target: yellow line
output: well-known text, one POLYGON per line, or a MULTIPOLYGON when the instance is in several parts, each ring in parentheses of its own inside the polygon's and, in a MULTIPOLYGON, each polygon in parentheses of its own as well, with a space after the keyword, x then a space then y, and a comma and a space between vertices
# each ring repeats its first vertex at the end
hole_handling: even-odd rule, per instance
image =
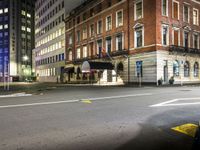
POLYGON ((90 104, 92 103, 91 100, 82 100, 81 102, 83 103, 90 104))

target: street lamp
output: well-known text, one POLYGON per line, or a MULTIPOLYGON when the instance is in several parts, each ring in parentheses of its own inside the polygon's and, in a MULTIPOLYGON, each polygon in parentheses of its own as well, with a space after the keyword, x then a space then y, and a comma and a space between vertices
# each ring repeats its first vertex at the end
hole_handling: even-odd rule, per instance
POLYGON ((26 54, 24 57, 23 55, 23 61, 26 62, 30 59, 29 58, 26 54))
POLYGON ((24 55, 22 59, 24 63, 23 72, 25 79, 26 80, 29 73, 29 72, 28 68, 27 63, 29 59, 30 58, 26 55, 24 55))

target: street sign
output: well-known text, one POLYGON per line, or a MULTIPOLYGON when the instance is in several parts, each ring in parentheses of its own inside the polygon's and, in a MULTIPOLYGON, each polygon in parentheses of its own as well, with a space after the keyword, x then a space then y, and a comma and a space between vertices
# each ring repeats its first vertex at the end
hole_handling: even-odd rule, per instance
POLYGON ((136 63, 136 67, 137 75, 141 75, 142 73, 142 61, 137 61, 136 63))

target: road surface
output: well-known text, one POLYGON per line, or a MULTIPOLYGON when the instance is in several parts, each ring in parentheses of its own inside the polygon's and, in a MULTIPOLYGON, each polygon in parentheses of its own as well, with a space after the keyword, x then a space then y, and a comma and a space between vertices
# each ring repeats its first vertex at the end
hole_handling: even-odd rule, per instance
POLYGON ((171 128, 188 123, 197 125, 200 119, 200 87, 185 86, 187 87, 166 87, 162 88, 152 87, 141 88, 121 87, 56 87, 43 91, 41 90, 36 93, 17 95, 0 95, 0 149, 3 150, 130 150, 179 150, 191 150, 194 142, 194 138, 190 136, 172 130, 171 128))

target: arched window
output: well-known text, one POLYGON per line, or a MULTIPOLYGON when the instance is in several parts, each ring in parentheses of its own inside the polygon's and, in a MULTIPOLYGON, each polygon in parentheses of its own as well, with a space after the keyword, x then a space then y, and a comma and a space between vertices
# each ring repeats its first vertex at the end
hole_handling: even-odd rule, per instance
POLYGON ((190 75, 190 71, 189 62, 187 60, 184 65, 184 77, 189 77, 190 75))
POLYGON ((180 72, 180 66, 178 61, 176 61, 178 60, 174 61, 173 66, 173 74, 175 77, 179 76, 180 72))
POLYGON ((199 66, 198 62, 195 62, 194 67, 194 77, 198 77, 199 75, 199 66))

